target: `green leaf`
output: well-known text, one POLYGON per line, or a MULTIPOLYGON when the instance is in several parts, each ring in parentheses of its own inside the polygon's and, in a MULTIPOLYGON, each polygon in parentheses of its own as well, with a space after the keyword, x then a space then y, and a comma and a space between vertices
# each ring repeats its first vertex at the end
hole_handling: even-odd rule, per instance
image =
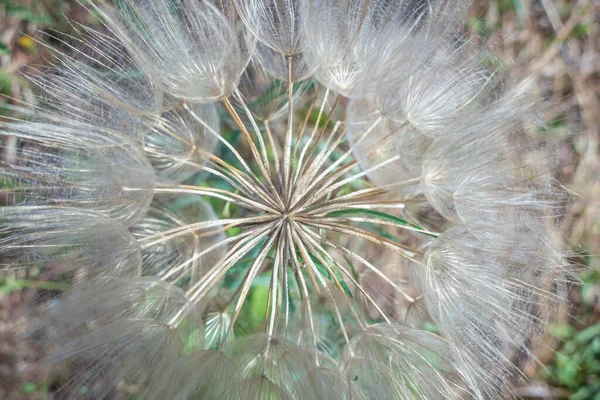
POLYGON ((242 229, 238 227, 231 227, 226 230, 226 235, 227 233, 228 237, 232 237, 237 235, 242 232, 242 229))
POLYGON ((353 278, 358 281, 359 277, 357 272, 351 261, 344 255, 343 257, 347 264, 350 268, 352 272, 353 278))
MULTIPOLYGON (((184 329, 179 329, 182 331, 186 331, 187 335, 182 338, 183 347, 183 351, 186 355, 197 351, 202 350, 202 345, 204 337, 203 332, 198 326, 190 328, 184 329)), ((186 325, 190 325, 190 321, 186 320, 183 320, 180 326, 183 328, 186 328, 186 325)))
MULTIPOLYGON (((317 258, 312 255, 309 255, 311 259, 318 271, 330 281, 335 282, 328 270, 317 258)), ((337 270, 333 267, 329 268, 334 272, 336 280, 337 280, 345 293, 345 294, 351 298, 353 297, 351 292, 349 288, 337 270)), ((298 251, 298 256, 301 257, 301 255, 298 251)))
POLYGON ((574 335, 575 331, 573 327, 566 323, 561 323, 559 324, 555 324, 551 326, 550 327, 550 333, 555 337, 562 340, 566 340, 571 338, 574 335))
MULTIPOLYGON (((230 268, 228 270, 223 279, 223 284, 225 288, 230 288, 234 287, 240 283, 243 275, 256 259, 256 257, 262 246, 263 246, 267 239, 263 239, 250 251, 246 257, 241 259, 230 268)), ((266 260, 271 260, 274 258, 266 256, 266 260)), ((253 282, 255 282, 260 279, 260 277, 256 277, 253 282)))
POLYGON ((5 43, 0 41, 0 56, 2 55, 6 55, 10 54, 10 51, 8 47, 5 43))
POLYGON ((308 121, 308 122, 313 125, 317 125, 316 124, 318 120, 319 122, 318 128, 322 128, 325 127, 325 123, 327 120, 327 123, 326 128, 329 129, 333 128, 334 124, 333 123, 330 119, 328 121, 328 116, 326 113, 322 113, 320 120, 319 117, 319 110, 315 108, 314 108, 310 114, 308 121))
POLYGON ((354 208, 352 209, 340 210, 331 212, 325 215, 326 218, 349 217, 357 215, 365 215, 384 221, 390 222, 402 227, 408 227, 413 229, 418 232, 428 236, 436 238, 437 236, 434 234, 426 232, 421 226, 411 223, 403 219, 390 214, 374 210, 359 208, 354 208))
POLYGON ((235 264, 229 269, 224 277, 223 282, 223 286, 226 288, 231 288, 238 284, 241 278, 236 275, 240 274, 243 271, 249 268, 252 263, 255 259, 252 257, 246 257, 235 264))
POLYGON ((591 24, 579 23, 573 28, 571 35, 577 38, 585 38, 588 36, 591 29, 591 24))
POLYGON ((45 14, 39 15, 33 12, 33 11, 30 7, 20 6, 15 6, 7 8, 7 13, 9 16, 23 20, 33 24, 44 25, 49 25, 53 22, 50 16, 45 14))
POLYGON ((518 17, 519 21, 521 24, 526 20, 527 14, 525 9, 521 1, 522 0, 511 0, 511 2, 515 10, 518 17))
POLYGON ((578 333, 575 337, 575 341, 582 344, 590 341, 596 337, 600 337, 600 323, 599 323, 589 327, 578 333))
POLYGON ((0 71, 0 93, 4 95, 9 96, 12 94, 13 75, 5 71, 1 70, 0 71))
POLYGON ((26 394, 28 394, 34 392, 37 388, 37 386, 35 382, 27 382, 21 389, 21 393, 26 394))
POLYGON ((574 394, 570 396, 569 400, 582 400, 591 399, 592 394, 592 389, 587 387, 583 387, 578 389, 574 394))
POLYGON ((489 38, 492 32, 492 28, 488 27, 484 20, 480 19, 478 19, 473 22, 472 26, 474 31, 475 31, 478 36, 484 39, 489 38))
POLYGON ((9 294, 15 291, 21 290, 25 288, 31 288, 43 290, 61 291, 61 292, 65 291, 69 289, 69 285, 65 283, 46 281, 23 280, 21 279, 9 279, 7 280, 0 280, 0 293, 5 293, 9 294))
POLYGON ((250 298, 250 318, 253 327, 261 326, 259 325, 266 320, 267 313, 267 302, 269 294, 269 285, 261 285, 253 287, 250 298))

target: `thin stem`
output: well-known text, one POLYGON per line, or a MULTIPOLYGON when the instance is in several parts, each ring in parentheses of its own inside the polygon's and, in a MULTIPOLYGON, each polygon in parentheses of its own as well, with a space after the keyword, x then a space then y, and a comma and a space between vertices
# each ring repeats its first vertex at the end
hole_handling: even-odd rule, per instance
POLYGON ((276 143, 270 128, 270 121, 265 118, 264 123, 265 130, 272 150, 274 161, 275 175, 278 180, 278 182, 281 189, 283 186, 283 181, 281 176, 280 165, 280 159, 276 143))
POLYGON ((273 216, 259 216, 257 217, 249 217, 233 219, 225 219, 209 221, 205 221, 186 225, 175 228, 144 237, 138 240, 139 243, 142 250, 167 241, 176 237, 200 230, 201 230, 218 226, 225 226, 232 227, 241 225, 267 223, 277 219, 273 216))
POLYGON ((254 117, 245 102, 237 87, 234 92, 234 93, 239 103, 240 103, 252 125, 256 135, 259 142, 259 145, 263 159, 263 163, 268 173, 271 174, 267 151, 262 135, 254 117))
MULTIPOLYGON (((298 131, 298 139, 294 147, 293 156, 292 160, 298 160, 298 153, 303 136, 310 117, 318 96, 320 89, 320 87, 312 97, 309 107, 307 111, 303 122, 301 126, 298 131)), ((294 172, 294 177, 291 182, 296 182, 298 176, 296 174, 300 166, 296 161, 294 172)))
MULTIPOLYGON (((311 190, 314 185, 322 181, 322 178, 313 179, 329 158, 331 154, 340 143, 346 131, 345 128, 341 130, 339 135, 336 136, 337 131, 342 122, 337 121, 321 152, 316 155, 314 160, 310 164, 310 166, 300 178, 296 185, 297 188, 295 192, 301 196, 305 193, 311 190), (334 144, 330 145, 331 141, 334 144)), ((295 201, 297 196, 294 196, 295 201)))
MULTIPOLYGON (((278 294, 281 290, 278 291, 279 279, 279 270, 287 267, 282 261, 284 251, 285 241, 284 237, 280 229, 277 248, 270 281, 269 294, 267 302, 267 308, 268 322, 266 331, 269 339, 273 336, 275 321, 279 309, 278 304, 278 294)), ((287 308, 286 310, 286 327, 287 325, 287 308)))
POLYGON ((249 193, 254 193, 256 196, 261 198, 265 203, 270 203, 273 207, 277 207, 276 203, 263 187, 262 184, 256 184, 258 178, 251 172, 251 176, 247 175, 242 171, 241 171, 219 158, 209 153, 209 161, 213 163, 216 166, 221 166, 220 170, 229 172, 236 178, 238 182, 246 188, 249 193))
POLYGON ((183 106, 190 114, 194 118, 204 126, 204 128, 214 136, 229 149, 244 168, 252 177, 253 174, 250 168, 241 156, 233 147, 230 143, 211 127, 201 118, 197 115, 194 111, 187 103, 183 103, 183 106))
MULTIPOLYGON (((337 183, 333 184, 334 181, 339 178, 342 174, 333 172, 335 173, 330 178, 325 177, 325 180, 320 189, 315 191, 310 198, 306 202, 306 206, 310 205, 322 197, 325 197, 340 187, 364 176, 369 173, 374 171, 400 159, 400 156, 395 156, 361 172, 351 176, 337 183)), ((355 161, 347 164, 347 166, 355 166, 355 161)))
POLYGON ((322 243, 328 246, 336 249, 342 252, 352 258, 358 261, 385 281, 396 290, 410 302, 413 303, 415 299, 399 288, 397 284, 381 271, 365 259, 359 255, 352 251, 342 246, 337 245, 333 243, 325 238, 303 227, 302 229, 308 234, 313 236, 317 240, 322 243))
MULTIPOLYGON (((147 153, 165 156, 183 164, 208 172, 226 181, 236 189, 248 196, 250 196, 252 193, 265 201, 265 202, 272 203, 270 196, 263 192, 256 190, 256 185, 249 184, 247 179, 244 179, 245 174, 229 164, 215 156, 211 154, 207 153, 200 149, 200 151, 205 153, 207 156, 207 163, 212 165, 217 169, 204 165, 202 165, 186 160, 170 155, 165 155, 152 150, 146 149, 147 153)), ((124 189, 132 191, 141 190, 138 188, 126 188, 124 189)))
POLYGON ((326 207, 314 207, 316 204, 312 206, 315 208, 302 209, 299 214, 315 217, 325 216, 328 212, 336 211, 360 208, 369 209, 389 208, 392 209, 405 209, 407 204, 422 202, 422 199, 412 199, 408 200, 391 200, 387 201, 383 200, 367 200, 347 201, 337 202, 326 207))
POLYGON ((177 186, 156 187, 154 190, 155 193, 183 193, 203 195, 219 198, 229 202, 232 202, 243 207, 257 211, 269 212, 271 213, 278 214, 277 210, 263 204, 244 197, 227 190, 205 187, 186 185, 175 185, 177 186))
POLYGON ((304 307, 306 307, 311 334, 313 350, 316 364, 319 365, 319 358, 317 346, 317 340, 315 332, 314 321, 311 304, 310 305, 309 295, 305 279, 304 279, 300 265, 297 256, 292 233, 292 229, 289 223, 286 226, 286 234, 289 251, 291 255, 292 263, 297 284, 300 289, 301 302, 303 309, 303 320, 304 318, 304 307))
MULTIPOLYGON (((275 188, 271 179, 271 175, 266 164, 265 165, 248 131, 228 99, 224 99, 223 103, 226 109, 242 133, 248 143, 255 160, 265 180, 271 194, 281 206, 279 207, 283 207, 282 200, 278 192, 275 188)), ((263 147, 262 138, 259 131, 258 134, 263 147)), ((266 162, 268 165, 268 158, 266 162)))
MULTIPOLYGON (((315 192, 323 187, 327 182, 326 180, 322 180, 318 181, 313 181, 308 189, 303 190, 303 192, 299 193, 300 197, 294 201, 293 205, 291 209, 296 210, 302 207, 307 207, 311 205, 306 202, 313 198, 315 192)), ((344 174, 355 166, 355 162, 351 162, 341 167, 337 170, 333 172, 329 180, 332 181, 344 175, 344 174)))
MULTIPOLYGON (((287 56, 288 72, 288 117, 284 149, 283 156, 284 154, 283 167, 283 187, 284 193, 288 193, 291 186, 290 182, 291 172, 290 174, 291 168, 292 137, 293 123, 293 111, 292 96, 293 92, 292 69, 292 56, 287 56)), ((286 207, 290 205, 287 203, 286 207)), ((289 196, 286 196, 289 200, 289 196)))
POLYGON ((420 262, 413 258, 413 255, 417 254, 422 255, 422 253, 418 251, 396 243, 383 237, 362 229, 355 227, 349 227, 345 225, 329 222, 323 223, 305 219, 299 216, 295 219, 303 221, 306 225, 347 234, 365 239, 390 249, 400 256, 409 260, 420 266, 420 262))
MULTIPOLYGON (((215 249, 228 244, 231 242, 238 241, 248 236, 253 234, 257 231, 260 231, 261 227, 256 227, 249 230, 223 240, 211 246, 199 253, 195 254, 191 259, 187 260, 178 266, 170 268, 167 273, 160 277, 161 280, 168 280, 172 276, 182 270, 188 265, 204 255, 215 249)), ((182 274, 177 280, 181 278, 182 274)))
POLYGON ((307 152, 319 126, 324 109, 330 91, 328 87, 325 92, 323 101, 319 110, 318 116, 310 136, 304 146, 301 152, 300 157, 298 160, 297 169, 294 178, 294 182, 296 182, 301 172, 303 166, 303 162, 306 152, 307 152))
MULTIPOLYGON (((326 269, 330 276, 333 280, 338 290, 342 293, 344 293, 344 290, 342 286, 334 272, 329 265, 318 253, 311 244, 306 241, 311 238, 308 238, 304 232, 305 228, 306 227, 302 227, 302 230, 298 230, 296 235, 297 241, 297 246, 302 247, 309 247, 312 253, 326 269), (304 241, 301 239, 306 239, 304 241)), ((354 308, 352 304, 350 304, 350 308, 357 322, 364 328, 365 324, 364 323, 354 308)), ((316 268, 312 260, 309 255, 307 261, 305 258, 305 263, 307 263, 313 267, 316 268)), ((325 287, 330 297, 333 301, 335 303, 333 296, 327 285, 325 287)), ((305 254, 307 253, 305 250, 305 254)))
POLYGON ((191 288, 187 292, 193 302, 198 303, 222 277, 226 274, 229 269, 256 246, 262 240, 270 233, 271 233, 277 222, 274 222, 263 227, 262 232, 255 235, 249 240, 243 239, 238 243, 210 270, 204 275, 204 279, 198 282, 191 288))
POLYGON ((370 134, 381 121, 383 117, 378 117, 374 122, 359 138, 349 149, 330 166, 324 171, 322 173, 316 180, 320 180, 332 171, 343 162, 347 159, 355 148, 357 146, 370 134))
POLYGON ((425 230, 412 226, 408 225, 404 225, 396 222, 378 219, 365 217, 332 217, 328 218, 317 218, 321 222, 329 222, 327 221, 336 222, 363 222, 375 224, 380 225, 391 226, 402 229, 411 231, 430 235, 439 236, 439 233, 425 230))
MULTIPOLYGON (((313 156, 329 123, 331 116, 335 110, 342 96, 337 95, 330 111, 326 118, 322 128, 319 131, 319 133, 307 156, 307 160, 310 160, 313 156)), ((304 170, 308 162, 302 166, 300 173, 304 173, 304 170)), ((317 125, 318 128, 318 122, 317 125)))
MULTIPOLYGON (((379 306, 374 300, 366 291, 355 279, 350 272, 349 272, 340 264, 316 241, 309 234, 305 236, 309 242, 314 246, 313 251, 315 255, 319 260, 325 267, 328 263, 318 255, 321 254, 336 266, 355 286, 368 300, 375 308, 388 324, 392 324, 391 320, 387 316, 379 306), (314 250, 315 247, 318 251, 318 252, 314 250)), ((332 277, 337 280, 332 270, 330 273, 332 277)), ((309 230, 305 228, 304 231, 308 232, 309 230)))
MULTIPOLYGON (((325 284, 325 289, 334 307, 334 311, 338 320, 341 329, 346 342, 347 344, 349 341, 349 337, 344 323, 339 310, 339 307, 332 293, 327 284, 325 284)), ((299 247, 305 264, 309 265, 313 268, 318 271, 314 263, 308 254, 305 247, 305 243, 303 243, 302 236, 305 236, 301 234, 297 236, 297 247, 299 247)), ((343 289, 339 281, 335 275, 330 269, 328 265, 316 254, 315 256, 326 268, 328 272, 334 281, 338 289, 343 292, 343 289)), ((315 253, 313 249, 312 253, 315 253)))
POLYGON ((273 233, 269 239, 261 249, 252 265, 246 274, 241 285, 242 289, 237 302, 228 328, 225 336, 223 339, 222 344, 226 343, 228 337, 232 331, 234 325, 239 315, 250 289, 252 281, 254 280, 274 242, 278 237, 281 231, 281 226, 282 222, 280 221, 278 225, 272 230, 273 233))

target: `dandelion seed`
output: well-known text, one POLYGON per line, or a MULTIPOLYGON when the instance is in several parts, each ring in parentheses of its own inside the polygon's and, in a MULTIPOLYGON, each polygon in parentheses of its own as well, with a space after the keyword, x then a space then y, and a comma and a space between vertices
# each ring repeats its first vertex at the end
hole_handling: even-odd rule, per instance
POLYGON ((0 213, 2 221, 2 236, 0 240, 2 271, 7 271, 30 268, 34 265, 45 273, 50 271, 55 264, 60 268, 53 273, 71 275, 76 272, 88 279, 108 277, 134 277, 138 275, 142 264, 140 249, 138 244, 127 228, 114 219, 80 209, 65 207, 29 206, 3 207, 0 213))
MULTIPOLYGON (((143 137, 144 149, 160 180, 181 182, 194 175, 202 167, 206 164, 208 155, 212 153, 217 144, 217 139, 201 124, 193 118, 191 114, 182 108, 176 108, 162 114, 160 118, 148 132, 148 129, 143 137)), ((200 116, 210 129, 219 130, 217 110, 214 106, 196 106, 193 111, 195 115, 200 116)))
POLYGON ((10 125, 9 129, 0 133, 4 137, 11 136, 17 138, 19 151, 18 160, 14 163, 7 161, 2 164, 4 178, 12 182, 13 186, 8 192, 12 204, 27 205, 55 205, 79 207, 101 212, 129 225, 146 211, 152 197, 155 180, 155 176, 150 164, 137 144, 116 132, 86 127, 78 128, 61 126, 57 124, 32 122, 10 125))

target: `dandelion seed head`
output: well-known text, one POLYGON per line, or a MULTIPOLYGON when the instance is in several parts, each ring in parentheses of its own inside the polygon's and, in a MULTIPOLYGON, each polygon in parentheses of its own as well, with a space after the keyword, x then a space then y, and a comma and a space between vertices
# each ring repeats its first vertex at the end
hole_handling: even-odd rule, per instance
POLYGON ((16 155, 0 160, 9 206, 0 211, 0 273, 37 270, 72 287, 35 319, 33 330, 54 349, 47 360, 85 366, 66 386, 97 399, 129 394, 146 399, 425 399, 496 398, 510 394, 509 378, 519 371, 510 358, 542 333, 563 301, 569 269, 555 221, 565 197, 549 175, 554 147, 531 137, 541 117, 541 103, 533 100, 528 80, 512 87, 499 69, 481 62, 483 54, 459 35, 467 2, 404 0, 393 1, 125 0, 90 4, 102 22, 97 29, 81 27, 53 51, 57 64, 30 74, 42 92, 29 120, 2 124, 2 152, 16 139, 16 155), (436 334, 423 329, 435 325, 436 334))

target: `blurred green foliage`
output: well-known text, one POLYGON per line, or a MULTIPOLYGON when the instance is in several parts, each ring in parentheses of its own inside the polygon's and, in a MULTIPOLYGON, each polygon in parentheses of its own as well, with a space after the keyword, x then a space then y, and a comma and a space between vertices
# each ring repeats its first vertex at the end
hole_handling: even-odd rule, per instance
MULTIPOLYGON (((8 0, 2 0, 1 4, 4 8, 5 12, 8 17, 17 18, 24 22, 31 23, 37 25, 51 25, 54 21, 53 17, 47 12, 40 12, 38 7, 35 6, 37 4, 42 2, 35 2, 33 6, 27 6, 21 5, 18 1, 8 0)), ((54 1, 52 5, 61 8, 63 1, 59 0, 58 1, 54 1)))
MULTIPOLYGON (((600 400, 600 322, 595 322, 579 330, 569 324, 565 323, 553 326, 552 333, 556 338, 564 341, 564 346, 556 355, 553 363, 542 372, 541 377, 553 386, 566 387, 571 393, 569 400, 600 400)), ((600 295, 600 271, 592 271, 584 275, 581 291, 583 307, 583 319, 590 312, 597 302, 600 295)))

